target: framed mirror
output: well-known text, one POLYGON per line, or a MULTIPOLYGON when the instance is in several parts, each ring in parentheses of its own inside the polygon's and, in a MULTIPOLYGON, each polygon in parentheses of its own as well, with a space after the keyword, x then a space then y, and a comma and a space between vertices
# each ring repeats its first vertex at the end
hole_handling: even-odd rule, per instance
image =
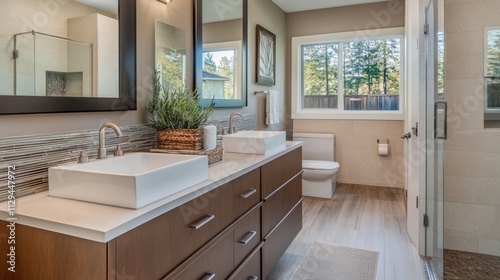
POLYGON ((122 0, 86 0, 45 2, 34 0, 3 0, 3 11, 0 20, 0 43, 4 52, 0 59, 0 114, 60 113, 66 112, 122 111, 136 109, 136 1, 122 0))
POLYGON ((242 107, 247 106, 247 14, 247 0, 195 0, 195 55, 194 59, 195 65, 195 88, 197 88, 201 97, 200 102, 203 106, 208 106, 213 99, 216 107, 242 107))

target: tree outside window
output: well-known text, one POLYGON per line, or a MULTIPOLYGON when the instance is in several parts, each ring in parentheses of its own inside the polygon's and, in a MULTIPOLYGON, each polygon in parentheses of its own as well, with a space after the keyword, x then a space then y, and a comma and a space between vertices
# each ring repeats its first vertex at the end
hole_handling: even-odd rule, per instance
POLYGON ((203 98, 228 99, 236 99, 235 82, 235 49, 229 50, 220 50, 208 51, 203 53, 203 98))
POLYGON ((337 43, 329 43, 302 45, 302 80, 303 108, 339 108, 338 94, 343 95, 343 110, 399 110, 400 76, 401 58, 399 37, 383 39, 350 41, 337 43))

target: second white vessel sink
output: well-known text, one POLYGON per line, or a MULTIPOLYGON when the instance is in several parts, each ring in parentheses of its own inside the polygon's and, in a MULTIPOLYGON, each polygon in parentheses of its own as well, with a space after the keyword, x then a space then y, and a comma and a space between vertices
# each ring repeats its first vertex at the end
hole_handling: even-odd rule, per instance
POLYGON ((241 131, 236 133, 223 136, 224 151, 228 152, 237 153, 270 155, 286 150, 286 135, 285 131, 241 131))
POLYGON ((153 202, 170 196, 208 179, 208 158, 204 156, 181 155, 146 153, 131 153, 120 157, 116 157, 79 164, 65 165, 49 168, 49 195, 54 196, 110 205, 137 209, 153 202))

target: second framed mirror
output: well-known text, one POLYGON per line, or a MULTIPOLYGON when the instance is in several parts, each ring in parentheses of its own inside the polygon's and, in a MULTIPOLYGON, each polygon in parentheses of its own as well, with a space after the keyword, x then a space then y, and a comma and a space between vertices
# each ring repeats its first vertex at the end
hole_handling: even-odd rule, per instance
POLYGON ((247 0, 195 0, 195 82, 194 87, 198 88, 201 98, 202 105, 208 106, 213 99, 216 107, 242 107, 247 106, 247 0))

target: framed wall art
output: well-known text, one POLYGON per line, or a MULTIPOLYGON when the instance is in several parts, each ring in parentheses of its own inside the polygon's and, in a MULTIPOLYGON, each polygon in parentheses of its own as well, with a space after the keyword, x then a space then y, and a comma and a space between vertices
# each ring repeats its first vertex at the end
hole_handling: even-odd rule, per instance
POLYGON ((276 43, 276 35, 259 25, 257 25, 257 44, 256 79, 256 83, 266 85, 275 85, 275 81, 276 43))

